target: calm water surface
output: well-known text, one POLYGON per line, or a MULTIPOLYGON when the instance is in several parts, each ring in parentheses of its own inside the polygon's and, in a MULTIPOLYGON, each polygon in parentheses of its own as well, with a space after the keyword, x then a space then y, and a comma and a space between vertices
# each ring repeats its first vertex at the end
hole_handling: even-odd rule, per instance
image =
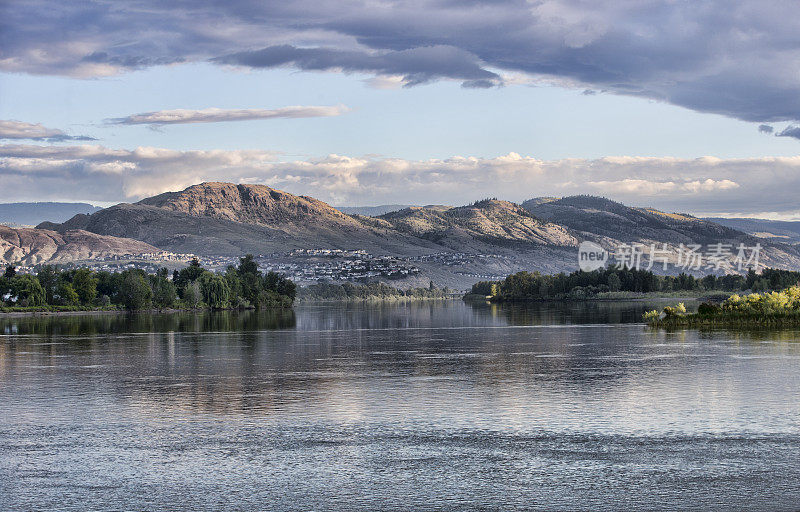
POLYGON ((734 333, 722 331, 653 331, 636 322, 647 305, 640 303, 600 303, 511 307, 469 306, 456 301, 405 305, 321 305, 296 307, 294 312, 147 316, 117 315, 0 319, 0 510, 800 510, 800 331, 734 333))

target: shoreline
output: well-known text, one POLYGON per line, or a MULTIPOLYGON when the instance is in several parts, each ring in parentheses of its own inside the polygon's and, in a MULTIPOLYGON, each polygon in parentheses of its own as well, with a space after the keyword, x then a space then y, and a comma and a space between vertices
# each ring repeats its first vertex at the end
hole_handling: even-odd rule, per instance
MULTIPOLYGON (((488 299, 459 297, 408 297, 386 298, 340 299, 320 299, 296 300, 292 307, 299 306, 325 304, 366 304, 389 303, 396 304, 400 303, 448 301, 481 302, 497 304, 559 303, 614 302, 635 302, 679 300, 690 301, 706 300, 704 297, 656 296, 650 297, 645 296, 631 297, 602 297, 582 299, 544 299, 493 301, 488 299)), ((195 313, 225 311, 256 311, 251 308, 240 309, 174 308, 167 309, 148 309, 140 310, 110 309, 62 310, 0 311, 0 318, 6 318, 40 316, 44 317, 92 315, 164 314, 183 313, 195 313)), ((271 309, 288 309, 286 308, 267 308, 271 309)))
MULTIPOLYGON (((137 310, 115 309, 105 309, 65 310, 61 311, 55 310, 10 311, 0 311, 0 318, 20 317, 31 316, 67 316, 119 314, 121 315, 138 314, 162 314, 185 313, 195 313, 225 311, 259 311, 254 308, 232 308, 220 309, 198 308, 169 308, 167 309, 147 309, 137 310)), ((279 308, 262 308, 262 310, 275 309, 290 309, 292 308, 281 307, 279 308)))

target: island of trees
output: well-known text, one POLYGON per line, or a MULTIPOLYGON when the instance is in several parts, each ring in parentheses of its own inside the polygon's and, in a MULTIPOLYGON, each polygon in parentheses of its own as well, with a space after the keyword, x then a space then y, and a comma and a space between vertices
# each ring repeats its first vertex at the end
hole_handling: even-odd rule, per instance
POLYGON ((217 309, 281 307, 290 307, 295 299, 296 291, 295 283, 274 272, 262 273, 251 255, 245 255, 236 266, 231 265, 222 273, 215 273, 203 268, 196 258, 188 266, 171 274, 164 267, 154 274, 148 274, 138 268, 115 273, 86 269, 60 270, 54 266, 46 265, 39 268, 37 274, 18 274, 12 265, 7 266, 0 280, 0 311, 53 310, 86 310, 199 309, 204 308, 217 309))
POLYGON ((755 292, 770 290, 781 290, 800 282, 800 272, 765 268, 760 275, 751 270, 745 276, 736 274, 720 276, 710 275, 699 278, 683 273, 677 276, 662 276, 646 270, 608 267, 591 272, 577 271, 570 274, 543 275, 537 272, 518 272, 498 281, 483 281, 475 284, 465 298, 478 298, 496 301, 557 300, 582 300, 606 296, 611 297, 623 295, 627 293, 697 293, 720 292, 731 293, 747 290, 755 292))
POLYGON ((688 313, 683 303, 667 307, 661 312, 654 310, 644 313, 644 321, 653 326, 666 327, 699 326, 720 327, 775 327, 800 325, 800 286, 792 286, 784 290, 749 294, 742 296, 734 294, 720 304, 704 302, 699 307, 697 313, 688 313))
POLYGON ((346 282, 342 284, 328 283, 321 283, 301 288, 298 293, 298 300, 303 301, 358 301, 387 300, 391 301, 402 300, 442 299, 450 297, 451 291, 446 288, 437 288, 432 281, 428 287, 413 288, 405 290, 396 288, 380 282, 360 284, 346 282))

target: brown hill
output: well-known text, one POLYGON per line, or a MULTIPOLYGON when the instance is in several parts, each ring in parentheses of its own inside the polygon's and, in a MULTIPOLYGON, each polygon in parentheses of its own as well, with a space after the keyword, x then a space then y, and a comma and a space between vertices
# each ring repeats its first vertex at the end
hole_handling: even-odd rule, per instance
MULTIPOLYGON (((577 267, 576 247, 581 240, 594 240, 611 250, 623 243, 667 243, 674 248, 678 244, 743 243, 752 246, 758 241, 744 233, 687 215, 669 214, 650 209, 634 208, 600 198, 585 196, 527 201, 522 206, 505 201, 486 200, 462 207, 438 206, 412 207, 375 217, 347 215, 316 199, 291 194, 260 185, 239 185, 224 183, 203 183, 178 192, 165 193, 133 204, 121 204, 90 215, 78 215, 63 224, 43 223, 40 227, 64 233, 69 230, 80 229, 102 235, 133 238, 166 250, 195 253, 204 256, 238 256, 244 254, 285 254, 295 249, 325 248, 334 249, 364 249, 373 254, 415 258, 415 264, 438 283, 454 286, 466 286, 489 275, 502 275, 519 270, 538 270, 544 272, 572 271, 577 267)), ((800 250, 787 245, 777 245, 761 240, 764 249, 762 262, 777 267, 800 268, 800 250)))
POLYGON ((441 243, 460 244, 471 241, 477 241, 494 245, 529 245, 576 246, 579 242, 567 229, 556 224, 540 220, 518 205, 507 201, 493 200, 483 200, 467 206, 457 207, 436 206, 408 208, 397 212, 392 212, 379 217, 399 230, 410 233, 416 236, 441 243))
POLYGON ((304 226, 310 221, 352 228, 361 228, 360 223, 351 217, 316 199, 305 196, 298 196, 262 185, 239 184, 214 182, 207 182, 192 186, 182 191, 165 193, 143 200, 136 204, 151 206, 195 216, 207 217, 238 222, 273 227, 289 224, 304 226))
POLYGON ((652 208, 640 208, 632 207, 601 197, 582 195, 559 198, 534 199, 523 202, 522 206, 536 217, 556 223, 567 228, 582 240, 594 240, 611 251, 622 244, 639 243, 648 246, 666 244, 676 256, 679 244, 689 245, 698 244, 705 246, 720 243, 729 245, 735 254, 737 246, 752 247, 759 243, 762 247, 760 264, 780 268, 800 268, 800 251, 798 247, 752 236, 744 232, 687 214, 663 212, 652 208))
POLYGON ((12 228, 0 224, 0 262, 30 265, 46 262, 57 263, 116 255, 160 252, 158 249, 146 243, 132 239, 101 235, 82 230, 66 230, 62 233, 44 229, 12 228))

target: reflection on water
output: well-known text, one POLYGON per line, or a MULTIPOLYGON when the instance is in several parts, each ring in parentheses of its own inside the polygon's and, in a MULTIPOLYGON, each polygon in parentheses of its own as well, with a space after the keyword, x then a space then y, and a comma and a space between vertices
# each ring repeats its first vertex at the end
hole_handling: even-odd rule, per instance
POLYGON ((107 312, 87 314, 44 314, 33 316, 14 316, 0 317, 0 334, 30 334, 56 336, 62 335, 67 336, 132 332, 214 332, 251 331, 269 329, 294 328, 296 322, 294 310, 290 309, 280 309, 268 311, 259 311, 245 310, 241 311, 150 313, 107 312))
POLYGON ((656 331, 635 322, 652 303, 529 304, 524 306, 468 305, 454 301, 405 304, 303 305, 294 311, 45 318, 4 318, 0 324, 0 404, 0 509, 32 510, 134 509, 139 510, 383 510, 638 509, 797 510, 800 499, 800 342, 799 330, 736 334, 717 331, 656 331))

